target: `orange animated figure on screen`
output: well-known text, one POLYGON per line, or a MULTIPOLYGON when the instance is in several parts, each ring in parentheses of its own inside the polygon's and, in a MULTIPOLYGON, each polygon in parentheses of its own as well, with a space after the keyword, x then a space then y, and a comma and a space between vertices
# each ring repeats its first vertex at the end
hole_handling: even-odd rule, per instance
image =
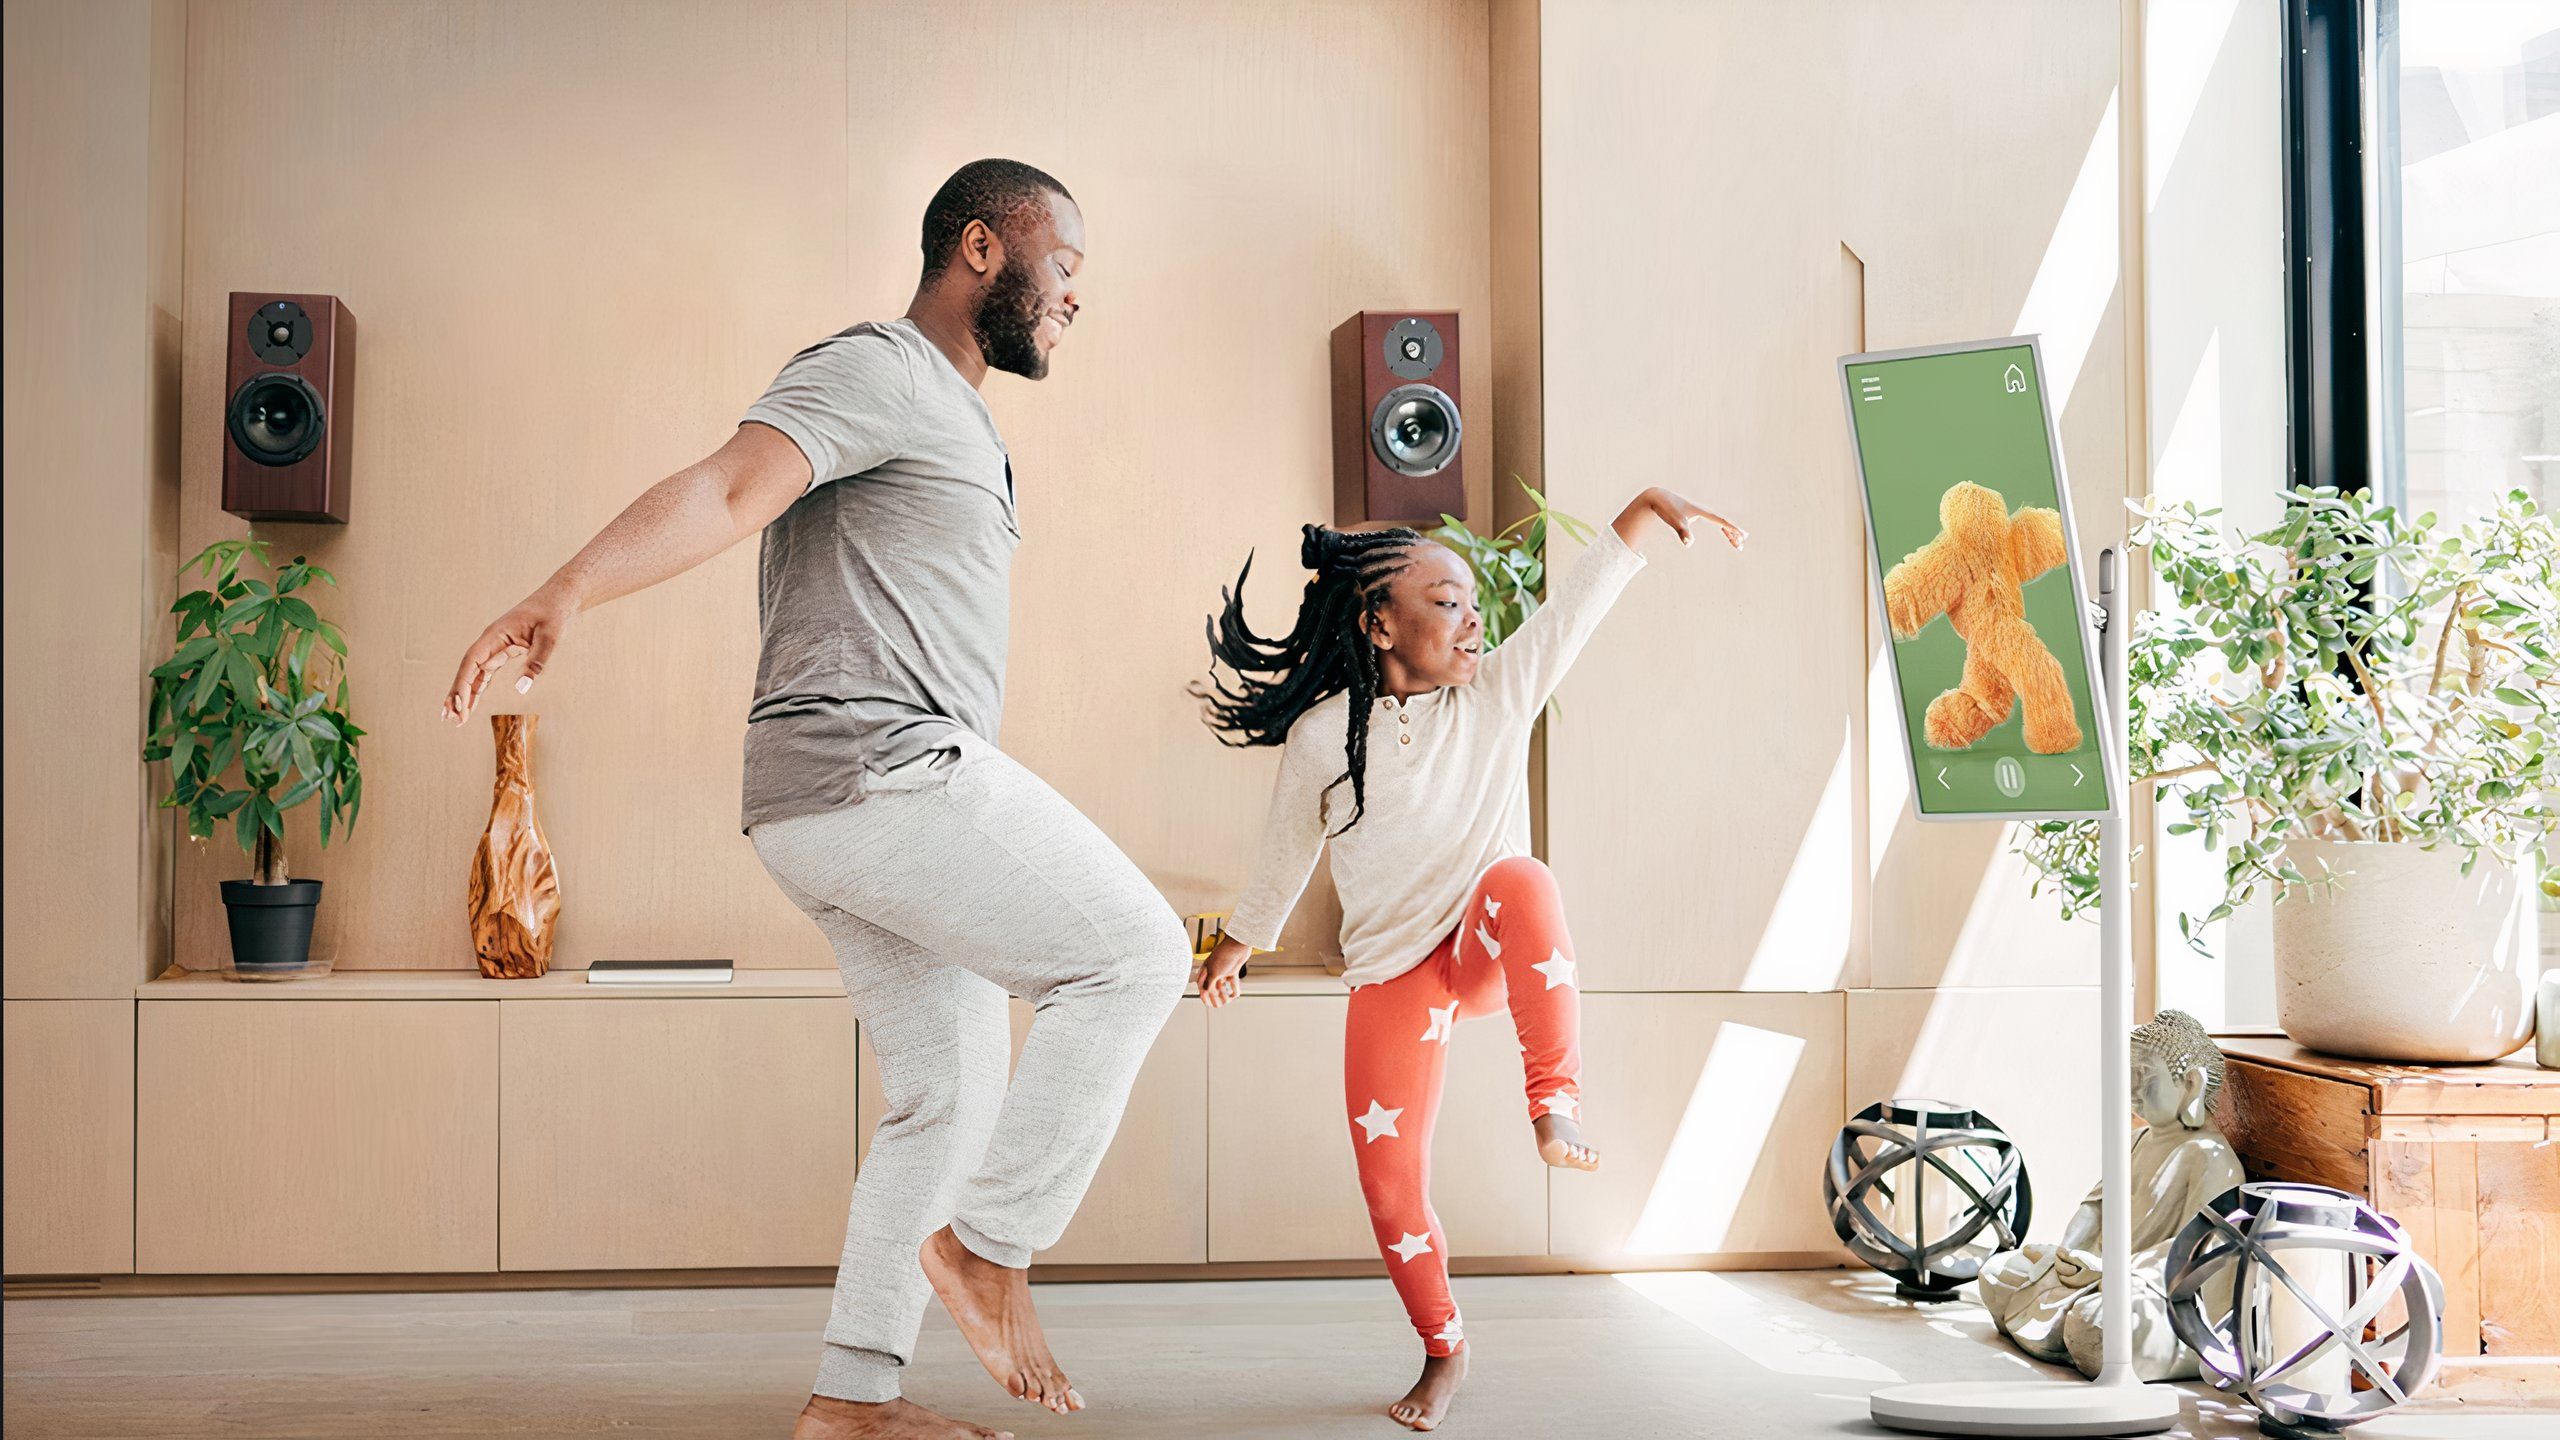
POLYGON ((2001 494, 1977 484, 1962 481, 1945 492, 1940 504, 1941 532, 1905 558, 1884 577, 1886 613, 1895 636, 1909 640, 1942 614, 1967 647, 1960 684, 1938 695, 1925 711, 1925 739, 1936 750, 1965 750, 2008 718, 2014 700, 2024 703, 2024 742, 2034 754, 2055 754, 2075 749, 2082 739, 2074 705, 2061 665, 2025 618, 2022 586, 2067 560, 2060 517, 2053 509, 2023 508, 2011 515, 2001 494))

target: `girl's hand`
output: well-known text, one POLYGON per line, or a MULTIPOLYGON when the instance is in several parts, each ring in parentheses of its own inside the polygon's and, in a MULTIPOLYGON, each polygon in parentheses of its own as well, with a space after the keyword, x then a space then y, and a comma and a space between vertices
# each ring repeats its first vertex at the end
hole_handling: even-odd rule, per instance
POLYGON ((1193 978, 1203 1004, 1213 1009, 1237 999, 1240 990, 1239 975, 1253 953, 1251 947, 1234 938, 1223 938, 1213 949, 1206 961, 1194 969, 1193 978))
POLYGON ((1693 544, 1701 521, 1716 527, 1731 548, 1740 550, 1748 536, 1737 524, 1667 489, 1653 486, 1635 497, 1612 525, 1620 537, 1632 548, 1638 546, 1647 517, 1659 519, 1676 534, 1684 546, 1693 544))

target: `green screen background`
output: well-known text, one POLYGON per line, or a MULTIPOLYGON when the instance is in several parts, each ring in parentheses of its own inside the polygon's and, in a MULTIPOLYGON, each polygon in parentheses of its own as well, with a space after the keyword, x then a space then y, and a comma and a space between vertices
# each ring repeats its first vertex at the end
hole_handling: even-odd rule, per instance
MULTIPOLYGON (((1846 365, 1849 410, 1863 468, 1879 576, 1939 534, 1939 498, 1953 485, 1968 480, 2000 493, 2012 515, 2022 507, 2061 508, 2038 374, 2029 346, 2017 346, 1846 365), (2024 388, 2009 389, 2012 365, 2024 388)), ((1891 642, 1920 809, 1927 814, 2103 812, 2107 804, 2076 578, 2067 564, 2049 571, 2023 588, 2026 618, 2059 660, 2070 687, 2083 737, 2079 749, 2050 756, 2033 754, 2022 741, 2022 706, 1965 752, 1933 750, 1923 737, 1926 706, 1960 681, 1965 647, 1943 615, 1910 640, 1891 642), (2003 790, 1998 767, 2003 756, 2017 760, 2015 797, 2003 790)))

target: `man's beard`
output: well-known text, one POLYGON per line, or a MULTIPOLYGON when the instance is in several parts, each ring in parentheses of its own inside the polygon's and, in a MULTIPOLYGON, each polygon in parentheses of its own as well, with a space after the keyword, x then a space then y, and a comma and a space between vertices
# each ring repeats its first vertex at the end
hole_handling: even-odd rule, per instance
POLYGON ((1039 295, 1029 267, 1010 259, 982 295, 972 330, 989 367, 1035 380, 1044 378, 1048 370, 1048 357, 1037 344, 1036 329, 1039 318, 1039 295))

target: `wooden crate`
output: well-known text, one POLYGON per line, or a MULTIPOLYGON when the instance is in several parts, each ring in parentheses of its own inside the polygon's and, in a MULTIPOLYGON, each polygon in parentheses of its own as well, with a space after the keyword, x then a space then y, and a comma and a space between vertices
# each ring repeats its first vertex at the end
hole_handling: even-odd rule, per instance
POLYGON ((2506 1404, 2560 1401, 2560 1071, 2539 1070, 2526 1055, 2489 1065, 2395 1065, 2326 1056, 2279 1037, 2217 1037, 2229 1061, 2228 1082, 2217 1108, 2217 1119, 2239 1152, 2249 1178, 2310 1182, 2357 1194, 2400 1222, 2445 1283, 2443 1366, 2433 1390, 2468 1402, 2506 1404))

